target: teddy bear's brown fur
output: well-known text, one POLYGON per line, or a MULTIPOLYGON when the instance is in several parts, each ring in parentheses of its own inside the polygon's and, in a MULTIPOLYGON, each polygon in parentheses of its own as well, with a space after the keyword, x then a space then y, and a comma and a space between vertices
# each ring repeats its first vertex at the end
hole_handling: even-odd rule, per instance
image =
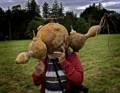
POLYGON ((62 25, 61 25, 57 23, 48 23, 48 24, 42 27, 41 28, 38 32, 36 36, 37 38, 41 38, 41 39, 46 45, 48 50, 46 51, 49 53, 53 53, 51 52, 57 51, 57 48, 58 50, 60 46, 64 43, 68 44, 66 43, 68 43, 68 39, 69 37, 67 29, 62 25))

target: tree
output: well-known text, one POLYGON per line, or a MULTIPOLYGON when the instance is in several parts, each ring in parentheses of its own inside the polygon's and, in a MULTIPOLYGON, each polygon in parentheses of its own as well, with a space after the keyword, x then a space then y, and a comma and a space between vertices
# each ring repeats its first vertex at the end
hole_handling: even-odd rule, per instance
POLYGON ((21 10, 21 5, 16 5, 12 7, 12 10, 21 10))
POLYGON ((6 37, 10 38, 8 39, 11 40, 12 39, 12 35, 11 26, 12 18, 11 14, 13 13, 11 11, 8 7, 8 10, 6 12, 6 17, 8 30, 8 33, 6 33, 6 37))
MULTIPOLYGON (((107 20, 107 21, 109 25, 110 34, 111 33, 120 33, 119 31, 120 29, 119 28, 120 14, 115 13, 117 12, 111 11, 110 11, 104 8, 100 2, 99 5, 94 5, 94 4, 91 6, 87 8, 81 13, 80 18, 84 18, 85 20, 89 25, 89 27, 93 25, 95 25, 99 24, 102 17, 105 13, 109 15, 108 19, 107 20)), ((109 32, 107 31, 108 29, 106 25, 107 24, 105 24, 103 29, 102 29, 101 33, 105 34, 109 32)))
POLYGON ((88 22, 90 26, 97 24, 99 24, 101 17, 105 14, 103 13, 107 13, 109 12, 105 9, 101 7, 103 6, 99 3, 98 7, 97 5, 95 6, 94 4, 91 6, 87 8, 81 13, 80 17, 84 18, 86 21, 87 22, 88 22), (98 16, 98 14, 99 14, 99 15, 98 16))
POLYGON ((98 4, 98 9, 103 9, 103 7, 101 3, 98 4))
POLYGON ((43 23, 44 20, 43 20, 38 17, 36 17, 28 23, 27 30, 25 33, 25 36, 28 38, 33 38, 33 30, 36 34, 37 32, 37 27, 44 24, 43 23))
POLYGON ((7 27, 6 29, 6 24, 5 20, 6 22, 5 17, 5 13, 1 7, 0 8, 0 30, 1 28, 0 33, 0 40, 4 40, 5 36, 5 35, 7 32, 6 33, 7 29, 6 31, 7 27))
POLYGON ((72 12, 68 12, 70 11, 66 12, 66 15, 64 19, 64 23, 63 23, 65 27, 66 27, 69 32, 71 31, 71 27, 72 25, 74 29, 75 23, 77 19, 76 15, 72 12))
POLYGON ((47 2, 44 3, 42 9, 43 7, 43 17, 47 18, 49 15, 49 6, 47 2))
POLYGON ((76 31, 82 33, 86 33, 88 31, 89 27, 88 23, 86 22, 84 18, 79 18, 75 23, 75 27, 74 27, 76 31))
POLYGON ((28 0, 27 7, 29 12, 34 16, 40 16, 40 11, 39 7, 36 2, 35 0, 28 0))
POLYGON ((60 3, 60 6, 58 14, 60 18, 61 17, 64 16, 63 11, 64 9, 62 3, 60 3))
POLYGON ((59 6, 57 0, 54 0, 54 1, 51 11, 52 13, 50 14, 54 17, 58 17, 59 16, 58 12, 59 14, 59 6))

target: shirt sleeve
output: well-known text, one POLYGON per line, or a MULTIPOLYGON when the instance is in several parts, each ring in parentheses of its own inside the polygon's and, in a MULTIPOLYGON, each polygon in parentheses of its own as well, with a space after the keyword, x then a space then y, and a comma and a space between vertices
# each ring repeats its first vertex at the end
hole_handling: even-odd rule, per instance
MULTIPOLYGON (((36 86, 44 84, 45 78, 45 73, 44 73, 38 76, 39 75, 35 75, 34 71, 32 75, 32 80, 33 82, 36 86)), ((45 72, 46 72, 47 59, 47 57, 44 61, 43 59, 43 63, 45 64, 45 72)))
POLYGON ((42 84, 44 80, 44 76, 42 75, 38 76, 37 77, 34 73, 33 71, 32 77, 33 83, 37 86, 42 84))
POLYGON ((69 55, 68 58, 64 60, 64 61, 61 65, 68 79, 73 83, 78 86, 80 86, 82 84, 83 80, 83 69, 79 59, 75 53, 71 53, 70 57, 69 55))

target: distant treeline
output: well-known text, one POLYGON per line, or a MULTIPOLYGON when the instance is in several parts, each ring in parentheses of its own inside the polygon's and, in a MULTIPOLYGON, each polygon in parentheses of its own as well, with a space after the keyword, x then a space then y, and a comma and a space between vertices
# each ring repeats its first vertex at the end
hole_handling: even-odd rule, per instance
MULTIPOLYGON (((99 5, 94 5, 96 4, 91 5, 82 12, 79 17, 72 11, 68 11, 65 13, 63 13, 64 9, 64 5, 63 7, 62 3, 58 3, 57 0, 54 0, 54 2, 51 8, 47 2, 45 2, 42 7, 42 12, 40 10, 40 6, 38 5, 37 4, 35 0, 28 0, 27 5, 26 3, 26 8, 24 9, 21 8, 21 5, 17 5, 12 7, 12 8, 5 11, 1 8, 0 9, 0 40, 8 40, 25 39, 29 39, 33 37, 33 29, 36 33, 37 32, 36 28, 40 25, 43 25, 47 23, 48 22, 44 19, 47 18, 50 16, 59 18, 61 19, 57 19, 54 21, 63 24, 68 30, 70 32, 72 26, 75 31, 82 33, 86 33, 90 27, 90 26, 94 25, 99 24, 101 17, 106 13, 110 15, 109 18, 108 22, 110 27, 110 33, 120 33, 120 14, 117 13, 113 11, 110 11, 106 10, 99 2, 99 5), (42 15, 40 14, 42 13, 42 15)), ((105 34, 109 32, 107 32, 107 27, 105 26, 101 32, 101 33, 105 34)))

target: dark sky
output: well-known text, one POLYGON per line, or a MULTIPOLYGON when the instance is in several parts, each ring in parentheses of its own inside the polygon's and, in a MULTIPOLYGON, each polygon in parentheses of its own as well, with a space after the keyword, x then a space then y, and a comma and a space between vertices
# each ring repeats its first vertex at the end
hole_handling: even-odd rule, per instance
MULTIPOLYGON (((119 13, 120 13, 120 0, 58 0, 58 2, 62 2, 64 7, 64 11, 69 11, 67 10, 72 11, 73 11, 78 14, 81 12, 87 7, 91 4, 94 3, 100 3, 98 2, 102 3, 103 7, 107 8, 105 9, 113 10, 119 13)), ((5 10, 9 7, 14 6, 12 5, 22 4, 20 5, 24 8, 26 4, 27 0, 0 0, 0 7, 4 8, 5 10)), ((49 3, 49 4, 53 4, 51 3, 55 0, 37 0, 35 1, 39 4, 38 5, 42 6, 45 1, 49 3)))

